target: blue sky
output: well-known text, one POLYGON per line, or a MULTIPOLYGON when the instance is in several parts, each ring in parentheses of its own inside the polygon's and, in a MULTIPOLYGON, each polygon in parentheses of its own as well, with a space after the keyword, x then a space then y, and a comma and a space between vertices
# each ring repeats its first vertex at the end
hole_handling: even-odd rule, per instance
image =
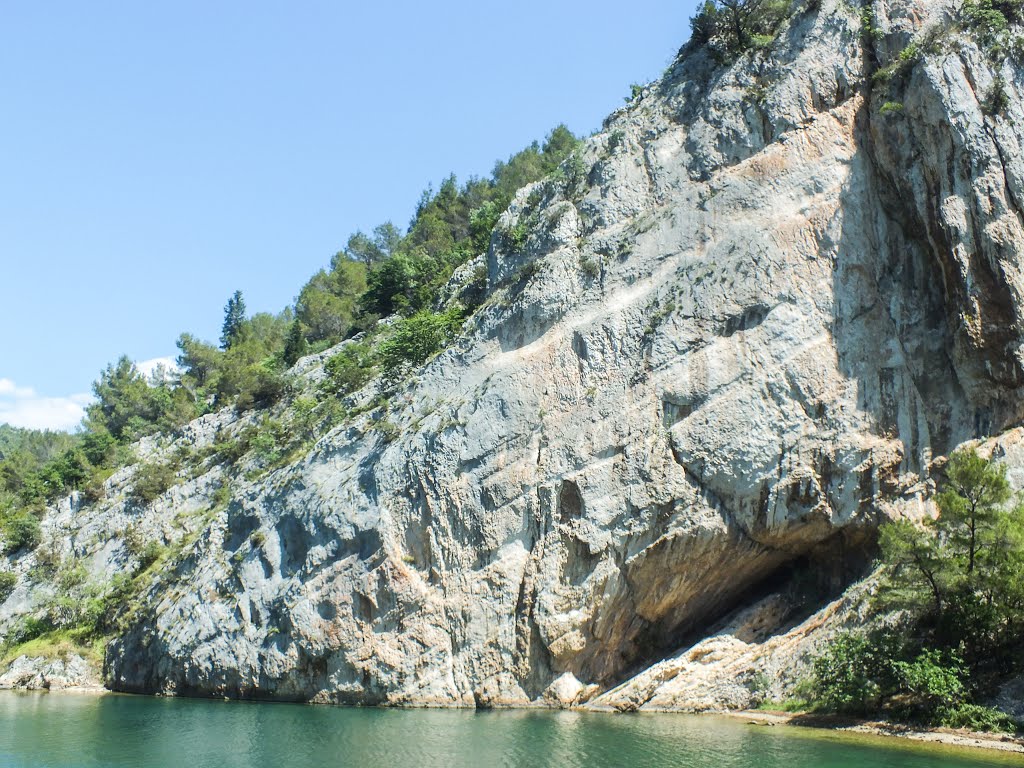
POLYGON ((216 340, 225 301, 236 288, 244 292, 249 311, 278 311, 293 300, 301 285, 343 245, 349 233, 390 219, 405 228, 422 189, 448 175, 486 175, 493 165, 563 121, 577 133, 591 133, 628 92, 630 83, 657 78, 686 38, 695 0, 481 3, 467 0, 390 3, 211 1, 90 2, 10 0, 0 11, 0 283, 5 311, 0 340, 0 421, 38 427, 73 426, 100 369, 123 353, 140 362, 176 354, 175 341, 182 330, 216 340))

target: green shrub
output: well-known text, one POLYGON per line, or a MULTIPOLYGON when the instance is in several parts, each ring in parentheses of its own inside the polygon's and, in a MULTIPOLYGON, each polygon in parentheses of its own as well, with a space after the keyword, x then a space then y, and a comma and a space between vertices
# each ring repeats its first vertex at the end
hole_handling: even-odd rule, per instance
POLYGON ((82 498, 86 504, 91 504, 103 500, 106 496, 105 482, 110 477, 110 471, 106 470, 96 470, 92 474, 85 485, 81 489, 82 498))
POLYGON ((171 463, 145 463, 140 466, 133 477, 131 496, 135 501, 141 504, 148 504, 164 494, 177 482, 177 466, 171 463))
POLYGON ((291 406, 291 416, 288 423, 291 429, 300 441, 307 441, 315 438, 319 419, 318 401, 314 398, 305 396, 295 398, 291 406))
POLYGON ((15 573, 8 571, 0 571, 0 603, 4 603, 13 592, 17 582, 17 577, 15 573))
POLYGON ((355 342, 344 345, 338 353, 330 358, 325 365, 325 370, 327 378, 324 384, 325 389, 338 396, 344 396, 356 391, 366 384, 372 376, 374 368, 374 360, 372 348, 368 344, 360 342, 355 342))
POLYGON ((216 488, 211 499, 213 508, 218 509, 226 507, 230 501, 231 495, 231 488, 230 483, 224 482, 216 488))
POLYGON ((74 589, 83 585, 88 581, 88 572, 83 563, 76 563, 67 567, 58 568, 55 581, 59 591, 65 594, 69 593, 74 589))
POLYGON ((142 576, 132 577, 125 573, 119 573, 112 578, 101 596, 96 602, 96 615, 95 628, 98 633, 109 633, 120 629, 124 629, 125 619, 133 606, 141 585, 145 583, 142 576))
POLYGON ((502 212, 498 204, 494 201, 488 201, 470 211, 469 232, 474 250, 480 252, 486 250, 489 244, 491 234, 502 212))
POLYGON ((102 431, 88 433, 83 437, 81 446, 82 452, 88 461, 95 467, 112 466, 115 462, 116 456, 117 442, 109 432, 102 431))
POLYGON ((8 517, 3 523, 2 528, 4 543, 4 551, 9 554, 24 550, 35 550, 42 538, 40 522, 34 515, 25 510, 21 510, 8 517))
POLYGON ((995 116, 1003 113, 1009 105, 1010 99, 1006 89, 1006 82, 1002 75, 997 75, 994 79, 983 106, 984 112, 989 115, 995 116))
POLYGON ((260 364, 243 369, 234 385, 235 406, 238 411, 242 412, 256 408, 266 408, 281 399, 287 391, 288 381, 286 375, 267 364, 260 364))
POLYGON ((768 47, 782 22, 788 17, 792 4, 786 0, 705 0, 694 17, 690 19, 692 45, 708 46, 715 57, 721 61, 729 62, 748 50, 768 47))
POLYGON ((373 429, 381 435, 385 443, 389 443, 397 439, 401 432, 400 428, 388 419, 381 419, 373 424, 373 429))
POLYGON ((570 155, 562 166, 568 195, 573 200, 578 199, 588 179, 591 169, 583 155, 582 150, 577 150, 570 155))
POLYGON ((274 419, 264 419, 250 442, 250 447, 255 458, 263 464, 271 464, 278 460, 286 443, 282 425, 274 419))
POLYGON ((401 321, 394 326, 390 335, 379 347, 379 357, 383 370, 390 376, 404 369, 421 365, 453 339, 462 325, 463 313, 459 306, 443 313, 422 312, 401 321))
POLYGON ((86 593, 71 595, 60 595, 53 599, 46 607, 46 614, 43 618, 41 626, 45 626, 57 630, 73 630, 82 636, 88 637, 95 634, 102 610, 102 601, 92 594, 86 593))
POLYGON ((263 547, 266 542, 266 534, 262 531, 257 530, 252 533, 249 540, 253 549, 258 549, 263 547))
POLYGON ((966 692, 963 680, 966 674, 961 661, 955 654, 947 654, 935 649, 922 650, 912 661, 895 661, 892 666, 895 673, 906 716, 928 722, 935 721, 937 712, 943 707, 959 707, 964 701, 966 692))
POLYGON ((26 616, 9 632, 6 641, 8 645, 17 645, 39 637, 48 632, 53 630, 54 628, 48 617, 26 616))
POLYGON ((1009 22, 1007 11, 1014 15, 1013 6, 1018 4, 1010 2, 999 2, 999 0, 966 0, 961 11, 965 24, 976 33, 984 45, 992 44, 1000 34, 1008 30, 1009 22))
POLYGON ((1024 64, 1024 35, 1016 35, 1007 41, 1006 48, 1008 56, 1018 64, 1024 64))
POLYGON ((876 26, 873 3, 868 2, 863 5, 860 16, 861 26, 861 35, 863 40, 868 43, 874 39, 881 38, 883 35, 882 31, 876 26))
POLYGON ((521 221, 502 232, 502 239, 505 247, 511 251, 518 253, 524 249, 530 233, 528 225, 521 221))
POLYGON ((59 457, 50 461, 39 470, 38 477, 45 497, 49 499, 56 498, 78 488, 90 476, 90 467, 81 451, 74 449, 67 451, 59 457))
POLYGON ((873 81, 879 83, 884 83, 889 81, 898 76, 905 75, 920 58, 922 52, 920 46, 914 42, 904 48, 891 64, 878 70, 873 76, 873 81))
POLYGON ((249 447, 247 433, 243 431, 239 437, 231 438, 218 436, 215 440, 212 447, 213 454, 217 463, 221 463, 234 464, 246 453, 249 447))
POLYGON ((966 704, 968 672, 957 654, 936 649, 923 649, 915 652, 898 629, 878 629, 871 632, 847 632, 839 634, 824 652, 813 660, 814 678, 814 698, 829 710, 862 716, 887 711, 903 719, 937 726, 966 704))
POLYGON ((600 276, 601 270, 600 264, 592 258, 580 256, 580 268, 585 277, 592 280, 600 276))
POLYGON ((772 681, 768 674, 762 670, 758 670, 751 675, 745 682, 745 686, 752 695, 756 703, 760 703, 764 701, 772 685, 772 681))
POLYGON ((63 561, 61 549, 56 541, 50 540, 47 545, 37 547, 34 552, 35 564, 29 572, 30 579, 37 582, 52 579, 58 574, 63 566, 63 561))
POLYGON ((878 113, 883 116, 888 116, 900 113, 904 110, 904 105, 899 102, 889 101, 882 105, 878 113))
POLYGON ((892 636, 880 633, 863 633, 845 632, 837 635, 822 654, 813 660, 813 666, 816 698, 831 710, 849 714, 864 715, 877 710, 883 697, 895 689, 896 677, 892 662, 900 656, 892 636))
POLYGON ((139 568, 142 572, 147 569, 161 558, 167 549, 157 541, 149 541, 138 554, 139 562, 139 568))
POLYGON ((939 707, 937 711, 937 724, 951 728, 959 728, 982 732, 1013 733, 1020 730, 1020 724, 1004 712, 993 708, 974 704, 961 703, 953 705, 944 705, 939 707))

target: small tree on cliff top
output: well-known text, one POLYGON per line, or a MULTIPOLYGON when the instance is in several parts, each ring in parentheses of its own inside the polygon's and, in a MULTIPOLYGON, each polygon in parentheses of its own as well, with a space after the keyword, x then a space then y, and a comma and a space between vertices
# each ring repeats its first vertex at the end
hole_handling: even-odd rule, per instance
POLYGON ((717 55, 724 58, 733 57, 751 48, 764 46, 770 42, 779 25, 789 15, 790 3, 786 0, 705 0, 699 11, 690 21, 693 42, 699 45, 710 45, 717 55))
POLYGON ((241 291, 236 290, 225 306, 225 315, 220 340, 222 349, 229 349, 240 335, 246 319, 246 306, 241 291))

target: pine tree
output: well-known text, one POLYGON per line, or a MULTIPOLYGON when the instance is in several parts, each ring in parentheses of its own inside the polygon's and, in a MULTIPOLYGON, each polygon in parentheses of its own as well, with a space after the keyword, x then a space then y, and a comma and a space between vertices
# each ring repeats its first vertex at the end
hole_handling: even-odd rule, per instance
POLYGON ((283 353, 283 358, 286 365, 290 367, 294 365, 300 358, 307 354, 309 346, 305 337, 305 331, 300 320, 296 318, 290 327, 283 353))
POLYGON ((239 336, 246 319, 246 307, 241 291, 236 290, 225 307, 225 316, 220 339, 222 350, 230 348, 239 336))
POLYGON ((883 526, 880 537, 883 564, 888 566, 880 595, 883 604, 921 614, 946 646, 959 647, 970 664, 991 659, 1017 632, 1024 614, 1024 506, 1013 503, 1006 465, 979 456, 972 448, 953 452, 946 466, 942 490, 934 497, 940 514, 922 526, 904 520, 883 526))

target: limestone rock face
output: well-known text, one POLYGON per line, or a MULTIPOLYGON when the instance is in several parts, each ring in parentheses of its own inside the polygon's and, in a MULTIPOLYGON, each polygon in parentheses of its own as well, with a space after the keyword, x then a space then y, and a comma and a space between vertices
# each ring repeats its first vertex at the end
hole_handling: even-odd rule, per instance
POLYGON ((365 420, 328 434, 308 457, 240 495, 177 572, 177 588, 154 593, 149 615, 110 650, 109 679, 116 688, 340 701, 509 706, 537 700, 560 679, 607 687, 713 621, 753 587, 796 558, 820 556, 839 563, 869 537, 879 515, 918 505, 926 494, 930 462, 967 438, 999 430, 1020 418, 1022 184, 1020 71, 1007 63, 1008 112, 987 116, 984 96, 997 73, 968 38, 954 34, 902 74, 902 110, 881 110, 886 89, 870 87, 869 74, 943 17, 953 3, 877 2, 874 35, 865 35, 859 14, 828 0, 816 11, 798 11, 771 50, 722 67, 701 50, 686 51, 664 78, 613 117, 560 177, 522 191, 498 227, 526 226, 526 245, 513 251, 498 232, 486 257, 490 297, 457 345, 426 366, 388 408, 396 439, 365 420))
POLYGON ((19 656, 0 677, 0 689, 50 690, 77 689, 101 689, 101 680, 97 665, 75 654, 71 654, 63 658, 30 657, 26 655, 19 656))
MULTIPOLYGON (((691 649, 716 622, 792 563, 808 562, 841 587, 860 563, 881 517, 922 512, 928 500, 932 462, 963 441, 1004 430, 1022 418, 1024 201, 1024 75, 1017 63, 992 64, 967 34, 949 28, 954 0, 876 0, 873 31, 863 30, 860 9, 836 0, 800 4, 771 47, 723 65, 702 48, 686 47, 664 77, 615 114, 553 178, 519 192, 477 266, 487 268, 489 297, 453 346, 429 363, 381 409, 357 417, 324 436, 306 457, 259 480, 236 479, 230 502, 149 594, 132 627, 107 650, 107 684, 118 690, 341 702, 452 706, 577 705, 633 677, 633 689, 607 692, 602 705, 700 708, 744 703, 740 667, 717 679, 712 694, 684 684, 679 660, 632 677, 679 648, 691 649), (916 39, 922 53, 885 82, 871 76, 916 39), (997 115, 985 106, 997 77, 1009 104, 997 115), (515 227, 529 233, 521 248, 503 233, 515 227), (658 698, 658 682, 679 679, 658 698)), ((191 504, 208 505, 212 484, 197 482, 191 504)), ((299 363, 306 376, 319 376, 316 360, 299 363)))

